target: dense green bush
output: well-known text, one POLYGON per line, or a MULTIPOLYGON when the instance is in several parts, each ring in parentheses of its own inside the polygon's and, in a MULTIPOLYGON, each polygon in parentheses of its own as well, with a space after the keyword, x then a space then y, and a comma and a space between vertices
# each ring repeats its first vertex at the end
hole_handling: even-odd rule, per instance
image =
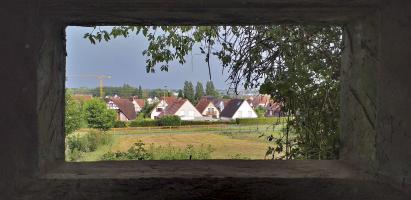
POLYGON ((206 146, 202 145, 196 148, 192 145, 187 145, 187 147, 183 149, 175 147, 173 147, 170 145, 164 147, 162 146, 154 147, 156 146, 152 145, 147 149, 144 148, 144 144, 140 140, 132 147, 126 152, 117 152, 115 153, 111 152, 104 154, 101 158, 101 160, 190 160, 190 159, 194 160, 198 160, 211 159, 211 153, 214 151, 211 145, 206 146))
POLYGON ((115 121, 114 126, 114 128, 124 128, 128 127, 129 124, 127 122, 123 121, 115 121))
POLYGON ((69 92, 66 92, 65 99, 65 134, 68 135, 81 128, 82 124, 84 120, 83 116, 82 107, 80 103, 74 100, 69 92))
POLYGON ((157 126, 158 123, 157 120, 147 119, 137 119, 133 121, 128 125, 131 127, 148 127, 157 126))
POLYGON ((236 124, 273 124, 280 123, 278 124, 284 123, 286 122, 286 118, 282 117, 265 117, 263 118, 237 118, 236 120, 236 124))
POLYGON ((161 126, 180 126, 181 124, 181 118, 178 116, 165 116, 161 117, 158 121, 158 125, 161 126))
POLYGON ((84 103, 83 109, 84 109, 85 118, 87 121, 89 127, 99 129, 105 131, 109 130, 110 128, 114 127, 114 123, 116 118, 116 111, 107 108, 106 104, 103 100, 96 98, 94 98, 84 103))
POLYGON ((149 153, 147 151, 144 147, 144 143, 143 143, 140 141, 136 143, 130 148, 129 148, 127 152, 118 152, 112 153, 114 152, 109 152, 105 154, 101 157, 101 160, 152 160, 152 155, 149 153))

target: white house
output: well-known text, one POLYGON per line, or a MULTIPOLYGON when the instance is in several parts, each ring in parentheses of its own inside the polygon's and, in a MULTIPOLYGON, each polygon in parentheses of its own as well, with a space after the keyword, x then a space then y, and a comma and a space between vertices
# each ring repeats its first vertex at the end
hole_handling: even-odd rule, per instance
POLYGON ((242 99, 233 99, 229 101, 220 115, 220 118, 224 120, 234 119, 241 118, 256 118, 258 117, 256 113, 247 101, 242 99))
POLYGON ((213 101, 203 98, 197 103, 196 108, 203 116, 211 118, 219 118, 220 114, 220 112, 218 108, 214 105, 213 101))
POLYGON ((175 97, 164 97, 166 98, 161 98, 159 102, 156 105, 151 112, 150 117, 151 119, 155 119, 159 117, 160 113, 164 111, 167 107, 168 106, 172 104, 173 102, 177 100, 175 97))
POLYGON ((140 99, 133 97, 132 100, 133 106, 134 104, 135 112, 138 113, 143 109, 143 108, 145 104, 145 100, 144 99, 140 99))
POLYGON ((201 120, 204 118, 203 117, 199 111, 186 99, 181 99, 174 101, 171 105, 167 106, 164 111, 160 113, 159 117, 173 115, 178 116, 183 120, 201 120))
POLYGON ((132 102, 128 99, 114 98, 110 98, 112 99, 106 99, 107 107, 109 109, 111 109, 116 110, 117 114, 117 120, 122 121, 126 121, 133 120, 136 118, 136 114, 134 106, 132 102))

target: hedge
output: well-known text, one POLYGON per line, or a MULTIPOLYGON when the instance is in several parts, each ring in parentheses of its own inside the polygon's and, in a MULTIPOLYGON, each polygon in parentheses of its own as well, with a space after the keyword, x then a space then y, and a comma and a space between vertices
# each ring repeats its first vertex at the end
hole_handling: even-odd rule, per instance
POLYGON ((181 124, 181 118, 178 116, 164 116, 162 117, 158 120, 157 121, 159 126, 180 126, 181 124))
POLYGON ((115 121, 114 126, 114 128, 124 128, 128 126, 129 124, 123 121, 115 121))
POLYGON ((138 119, 133 121, 132 121, 129 126, 132 127, 148 127, 157 126, 158 124, 157 120, 147 119, 138 119))
POLYGON ((286 118, 284 117, 265 117, 263 118, 248 118, 236 119, 236 124, 273 124, 279 122, 277 123, 282 123, 286 122, 286 118))
POLYGON ((181 125, 210 125, 227 124, 233 124, 237 123, 233 120, 231 121, 183 121, 182 120, 181 125))
MULTIPOLYGON (((190 121, 183 120, 172 122, 170 122, 174 120, 167 117, 175 117, 173 116, 167 116, 156 120, 150 119, 137 119, 131 122, 128 126, 133 127, 142 127, 163 126, 174 126, 201 125, 208 125, 229 124, 236 124, 236 120, 228 121, 200 121, 188 120, 190 121)), ((174 116, 178 118, 180 117, 176 116, 174 116)))

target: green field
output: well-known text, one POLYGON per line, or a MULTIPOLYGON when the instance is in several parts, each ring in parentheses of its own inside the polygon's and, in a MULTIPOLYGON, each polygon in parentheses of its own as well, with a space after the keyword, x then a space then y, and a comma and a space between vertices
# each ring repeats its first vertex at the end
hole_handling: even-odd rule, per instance
MULTIPOLYGON (((113 135, 113 141, 111 144, 98 147, 96 151, 84 153, 79 161, 99 161, 102 155, 108 152, 125 152, 137 142, 142 141, 146 146, 159 147, 157 146, 185 149, 189 144, 196 148, 210 145, 213 150, 211 154, 211 159, 265 159, 265 154, 269 146, 273 146, 273 144, 268 142, 263 135, 273 135, 278 136, 281 127, 274 128, 270 125, 226 125, 202 126, 199 125, 195 126, 173 127, 136 127, 112 129, 107 133, 113 135)), ((81 135, 87 133, 90 129, 80 129, 76 134, 81 135)))

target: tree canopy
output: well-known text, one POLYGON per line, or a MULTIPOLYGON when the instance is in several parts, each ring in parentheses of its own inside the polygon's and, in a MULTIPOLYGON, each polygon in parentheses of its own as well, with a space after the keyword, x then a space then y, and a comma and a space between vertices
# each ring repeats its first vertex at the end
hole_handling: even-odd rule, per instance
POLYGON ((194 102, 195 100, 195 95, 194 88, 192 82, 186 81, 185 81, 183 89, 184 98, 188 99, 190 102, 194 102))
POLYGON ((106 104, 103 100, 96 98, 94 98, 90 100, 85 102, 83 107, 84 107, 85 118, 86 118, 89 127, 92 128, 100 129, 101 130, 106 131, 113 127, 116 119, 116 111, 107 108, 106 104))

